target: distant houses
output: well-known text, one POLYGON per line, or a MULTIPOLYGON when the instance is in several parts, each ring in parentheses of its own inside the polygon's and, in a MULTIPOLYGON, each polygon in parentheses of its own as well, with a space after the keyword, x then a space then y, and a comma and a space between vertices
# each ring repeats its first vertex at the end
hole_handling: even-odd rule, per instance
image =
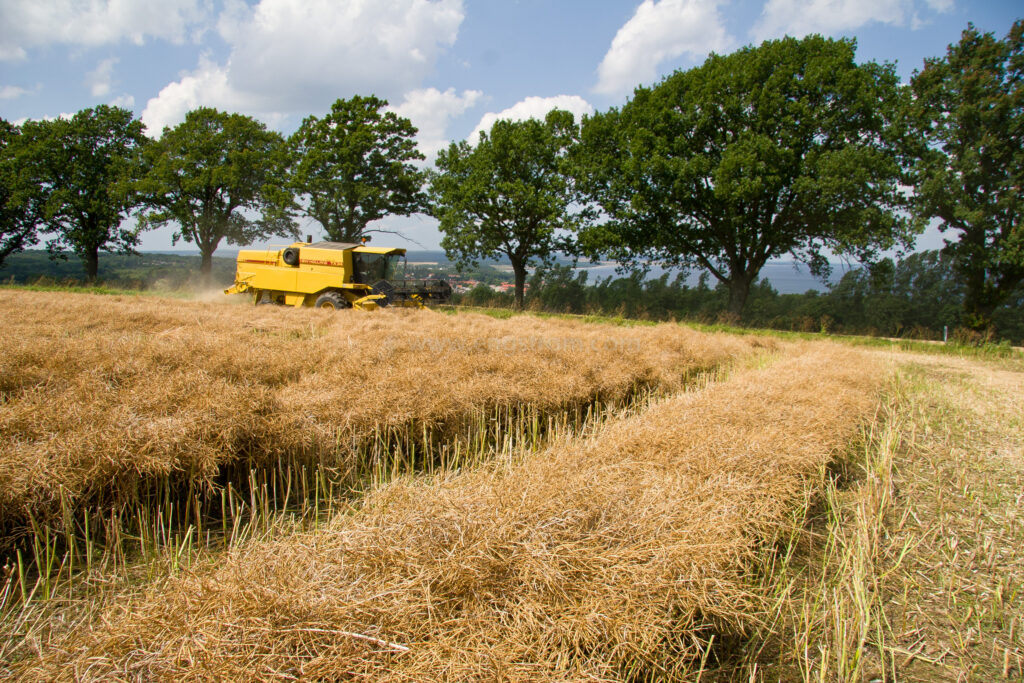
MULTIPOLYGON (((467 293, 482 284, 479 280, 469 279, 462 280, 449 277, 449 281, 455 293, 467 293)), ((496 284, 482 283, 493 291, 505 294, 513 294, 515 290, 515 286, 513 282, 505 282, 496 284)), ((529 290, 529 285, 527 282, 525 289, 529 290)))

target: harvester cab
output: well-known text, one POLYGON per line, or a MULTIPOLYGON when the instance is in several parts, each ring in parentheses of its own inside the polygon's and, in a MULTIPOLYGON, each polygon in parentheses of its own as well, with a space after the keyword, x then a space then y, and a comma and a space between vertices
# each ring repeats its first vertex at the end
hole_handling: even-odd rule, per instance
POLYGON ((332 242, 304 243, 298 242, 281 249, 238 251, 235 285, 226 290, 225 294, 250 293, 255 304, 268 303, 296 306, 312 306, 337 309, 348 308, 371 310, 389 305, 422 307, 429 303, 444 303, 450 299, 452 290, 447 281, 436 279, 406 279, 406 249, 390 247, 373 247, 363 244, 332 242))

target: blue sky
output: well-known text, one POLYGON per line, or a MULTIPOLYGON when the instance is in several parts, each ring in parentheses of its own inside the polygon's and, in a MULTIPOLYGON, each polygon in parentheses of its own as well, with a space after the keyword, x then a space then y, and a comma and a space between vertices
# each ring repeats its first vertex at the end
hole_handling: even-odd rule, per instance
MULTIPOLYGON (((133 109, 154 134, 181 121, 188 109, 203 105, 250 114, 287 135, 309 114, 322 115, 336 98, 374 92, 419 127, 421 148, 430 157, 450 141, 465 138, 497 119, 541 116, 555 105, 586 114, 624 103, 635 85, 652 83, 674 70, 699 65, 710 51, 724 52, 769 38, 813 33, 858 39, 858 60, 894 61, 905 81, 927 56, 940 56, 970 22, 1001 37, 1024 12, 1018 2, 946 0, 631 0, 615 1, 545 0, 7 0, 0 0, 0 116, 11 121, 57 116, 98 104, 113 103, 133 109)), ((383 227, 398 229, 426 248, 436 248, 440 237, 431 218, 385 218, 383 227)), ((143 249, 170 249, 171 228, 145 234, 143 249)), ((928 249, 941 245, 941 240, 933 229, 919 243, 928 249)), ((316 223, 303 228, 319 237, 316 223)))

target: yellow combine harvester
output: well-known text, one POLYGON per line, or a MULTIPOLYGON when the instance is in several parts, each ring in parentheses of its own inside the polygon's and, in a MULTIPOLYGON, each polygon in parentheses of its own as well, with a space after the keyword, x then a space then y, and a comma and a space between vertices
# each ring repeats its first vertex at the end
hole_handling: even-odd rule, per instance
POLYGON ((298 242, 282 249, 242 250, 238 253, 235 283, 225 294, 251 293, 254 304, 269 303, 296 306, 311 306, 334 309, 351 308, 370 310, 389 305, 422 307, 426 302, 442 303, 450 300, 451 286, 444 280, 404 280, 406 250, 401 248, 372 247, 361 244, 333 242, 304 243, 298 242))

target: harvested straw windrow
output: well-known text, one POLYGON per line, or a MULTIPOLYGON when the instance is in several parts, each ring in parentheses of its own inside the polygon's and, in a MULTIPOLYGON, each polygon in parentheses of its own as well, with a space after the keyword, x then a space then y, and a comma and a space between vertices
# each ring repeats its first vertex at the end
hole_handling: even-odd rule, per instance
POLYGON ((386 310, 374 315, 164 300, 149 298, 0 290, 0 402, 0 527, 9 531, 29 518, 51 525, 83 502, 120 510, 168 482, 209 488, 232 462, 245 480, 251 467, 288 461, 343 469, 355 466, 353 453, 373 439, 444 441, 474 421, 485 424, 495 410, 525 405, 549 412, 595 400, 621 401, 643 386, 670 392, 682 386, 689 374, 774 343, 701 334, 673 325, 639 328, 617 328, 523 317, 502 321, 478 315, 450 316, 430 311, 386 310))
POLYGON ((80 679, 195 680, 334 680, 365 675, 377 680, 610 680, 684 677, 710 636, 740 632, 758 612, 749 561, 793 506, 823 479, 827 462, 850 444, 860 420, 870 417, 885 374, 883 364, 867 353, 824 345, 804 345, 767 368, 738 372, 725 382, 660 402, 643 413, 608 424, 586 438, 568 439, 536 454, 441 479, 424 478, 392 484, 369 496, 360 512, 335 517, 323 528, 269 543, 242 545, 216 565, 154 586, 141 599, 108 608, 92 631, 81 630, 50 646, 20 672, 28 680, 80 679))

